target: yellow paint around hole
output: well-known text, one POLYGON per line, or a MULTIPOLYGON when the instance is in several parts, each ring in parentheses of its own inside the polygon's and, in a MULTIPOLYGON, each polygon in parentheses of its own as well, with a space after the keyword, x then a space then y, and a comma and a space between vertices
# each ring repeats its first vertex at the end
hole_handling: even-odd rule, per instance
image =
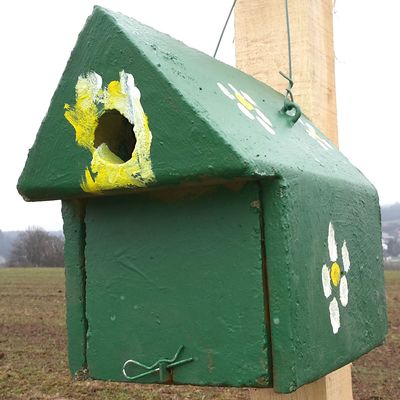
POLYGON ((150 155, 152 135, 148 125, 147 117, 140 102, 140 91, 134 84, 133 76, 121 70, 120 75, 120 81, 111 81, 105 90, 101 88, 102 80, 100 76, 93 72, 79 76, 76 86, 76 106, 64 105, 65 117, 75 129, 77 144, 89 150, 92 154, 92 160, 85 170, 81 185, 82 189, 87 192, 100 193, 105 190, 132 187, 143 187, 154 180, 150 155))
POLYGON ((341 275, 341 271, 339 266, 337 262, 334 262, 332 265, 330 273, 331 279, 334 285, 334 286, 338 286, 340 281, 341 275))

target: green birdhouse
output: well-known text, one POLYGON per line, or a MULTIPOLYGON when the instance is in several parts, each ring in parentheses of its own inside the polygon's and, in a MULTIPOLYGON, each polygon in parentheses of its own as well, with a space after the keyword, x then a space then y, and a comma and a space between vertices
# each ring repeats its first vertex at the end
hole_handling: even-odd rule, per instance
POLYGON ((104 380, 244 387, 272 387, 279 392, 289 392, 354 360, 383 342, 387 326, 385 304, 378 195, 371 184, 304 115, 295 124, 292 116, 281 112, 284 97, 256 79, 120 14, 96 7, 79 37, 29 155, 18 185, 21 196, 30 201, 61 199, 64 222, 70 372, 104 380))

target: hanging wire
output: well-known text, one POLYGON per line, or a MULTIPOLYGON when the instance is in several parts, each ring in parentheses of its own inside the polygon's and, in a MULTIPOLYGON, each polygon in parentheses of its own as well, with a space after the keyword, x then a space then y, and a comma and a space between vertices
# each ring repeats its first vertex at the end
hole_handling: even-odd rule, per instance
POLYGON ((292 79, 292 66, 291 47, 291 43, 290 24, 289 15, 288 0, 285 0, 285 7, 286 23, 287 31, 288 57, 289 77, 291 81, 292 79))
POLYGON ((291 43, 290 26, 289 13, 288 0, 285 0, 285 5, 286 25, 287 31, 288 53, 288 68, 289 76, 280 71, 279 72, 288 82, 288 86, 286 90, 284 105, 281 111, 286 114, 289 112, 295 113, 291 115, 291 123, 293 124, 297 122, 301 115, 301 111, 299 106, 294 102, 292 90, 294 84, 292 76, 292 66, 291 43))
POLYGON ((228 23, 230 19, 232 13, 236 4, 237 0, 234 0, 231 8, 228 15, 218 41, 213 57, 214 59, 216 56, 218 51, 224 34, 228 23))
MULTIPOLYGON (((285 9, 286 21, 288 49, 288 68, 289 76, 280 71, 279 72, 288 82, 288 86, 286 89, 286 93, 284 102, 284 106, 282 107, 281 112, 289 116, 291 125, 294 125, 301 116, 301 110, 299 106, 294 102, 292 90, 294 84, 292 76, 292 66, 291 43, 289 11, 288 0, 284 0, 285 2, 285 9)), ((224 34, 232 13, 235 7, 237 0, 234 0, 223 28, 221 33, 214 53, 213 58, 215 58, 217 54, 224 34)))

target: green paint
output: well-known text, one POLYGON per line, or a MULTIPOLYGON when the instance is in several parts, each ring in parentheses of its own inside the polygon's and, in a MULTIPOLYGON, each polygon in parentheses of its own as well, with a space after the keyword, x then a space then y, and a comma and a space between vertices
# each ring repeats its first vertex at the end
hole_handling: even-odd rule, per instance
MULTIPOLYGON (((98 379, 125 380, 121 370, 124 362, 132 358, 149 366, 161 358, 170 358, 181 345, 185 346, 180 358, 194 357, 194 361, 174 368, 172 382, 179 384, 245 386, 263 386, 271 383, 268 361, 268 338, 264 318, 264 297, 262 274, 259 209, 252 207, 252 203, 258 200, 258 188, 254 182, 237 192, 221 187, 204 194, 193 192, 189 198, 167 201, 149 196, 119 197, 91 200, 87 203, 86 224, 87 313, 89 326, 88 345, 88 366, 90 377, 98 379)), ((159 374, 152 374, 138 382, 159 382, 159 374)), ((143 369, 128 369, 129 376, 142 373, 143 369)))
POLYGON ((86 278, 84 253, 85 239, 84 213, 85 209, 82 203, 73 201, 63 201, 62 206, 62 211, 64 222, 64 228, 65 244, 64 248, 65 262, 66 288, 67 321, 68 335, 68 345, 69 367, 72 375, 77 375, 84 374, 87 367, 86 362, 86 341, 87 325, 85 311, 86 306, 85 291, 86 278))
MULTIPOLYGON (((274 387, 284 392, 294 390, 301 384, 313 381, 346 364, 383 342, 387 329, 380 234, 377 228, 380 224, 379 206, 377 202, 365 201, 376 196, 371 187, 353 186, 346 182, 330 181, 320 177, 303 175, 292 179, 263 183, 266 224, 265 228, 272 341, 274 387), (321 281, 321 267, 329 261, 327 241, 328 225, 332 221, 335 227, 337 244, 346 240, 350 255, 351 267, 347 274, 349 290, 349 303, 344 309, 339 303, 341 327, 335 336, 331 330, 328 307, 330 299, 325 298, 321 281), (319 199, 323 206, 304 210, 304 204, 316 205, 319 199), (325 192, 332 194, 326 197, 325 192)), ((333 294, 339 297, 337 288, 333 294)))
MULTIPOLYGON (((173 370, 173 382, 205 385, 272 386, 279 392, 289 392, 355 359, 383 341, 387 326, 384 293, 378 195, 372 185, 304 116, 293 126, 289 118, 281 113, 284 97, 255 79, 122 15, 97 7, 80 35, 29 156, 18 185, 19 192, 28 200, 64 199, 68 296, 69 352, 73 372, 85 367, 86 351, 90 377, 123 380, 122 365, 127 359, 133 358, 147 365, 174 354, 180 345, 184 345, 183 358, 193 357, 194 361, 173 370), (94 70, 107 82, 117 80, 121 70, 133 75, 142 95, 141 100, 152 134, 151 161, 154 180, 144 189, 127 188, 108 192, 119 197, 96 198, 81 189, 82 176, 91 159, 91 152, 77 145, 73 128, 64 117, 64 103, 74 104, 77 77, 94 70), (326 299, 322 283, 322 265, 331 263, 328 248, 328 227, 331 222, 335 229, 339 266, 344 274, 341 247, 346 240, 352 266, 346 274, 349 293, 346 307, 341 305, 339 287, 332 287, 332 295, 326 299), (88 197, 85 223, 65 199, 88 197), (335 330, 330 318, 329 305, 334 295, 339 304, 340 327, 335 330), (86 315, 88 319, 88 341, 86 346, 86 315), (223 184, 231 184, 231 190, 218 185, 223 184)), ((157 375, 142 379, 146 382, 158 381, 157 375)))

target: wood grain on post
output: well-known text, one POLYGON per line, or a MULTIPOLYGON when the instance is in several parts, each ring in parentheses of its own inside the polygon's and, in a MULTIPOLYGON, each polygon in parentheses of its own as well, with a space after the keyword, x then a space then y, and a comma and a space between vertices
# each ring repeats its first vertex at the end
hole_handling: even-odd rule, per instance
POLYGON ((312 383, 303 386, 296 391, 290 394, 281 394, 277 393, 272 389, 250 389, 250 399, 253 400, 353 400, 352 393, 351 369, 350 364, 312 383))
MULTIPOLYGON (((295 100, 300 106, 304 114, 330 138, 334 143, 338 144, 337 124, 333 35, 333 0, 289 0, 289 10, 291 33, 293 78, 295 85, 293 89, 295 100)), ((238 68, 264 82, 283 94, 288 82, 278 74, 280 70, 288 75, 288 55, 284 0, 237 0, 235 12, 235 32, 236 64, 238 68)), ((348 365, 310 384, 303 386, 294 393, 286 395, 277 393, 270 389, 251 389, 251 400, 352 400, 351 366, 348 365)))
MULTIPOLYGON (((300 106, 304 114, 331 139, 334 143, 338 144, 337 131, 336 103, 333 36, 332 0, 289 0, 289 10, 291 33, 293 77, 295 84, 293 90, 295 100, 300 106)), ((281 71, 288 75, 288 60, 287 35, 284 0, 237 0, 235 16, 236 67, 266 83, 283 94, 288 82, 278 73, 281 71)))

